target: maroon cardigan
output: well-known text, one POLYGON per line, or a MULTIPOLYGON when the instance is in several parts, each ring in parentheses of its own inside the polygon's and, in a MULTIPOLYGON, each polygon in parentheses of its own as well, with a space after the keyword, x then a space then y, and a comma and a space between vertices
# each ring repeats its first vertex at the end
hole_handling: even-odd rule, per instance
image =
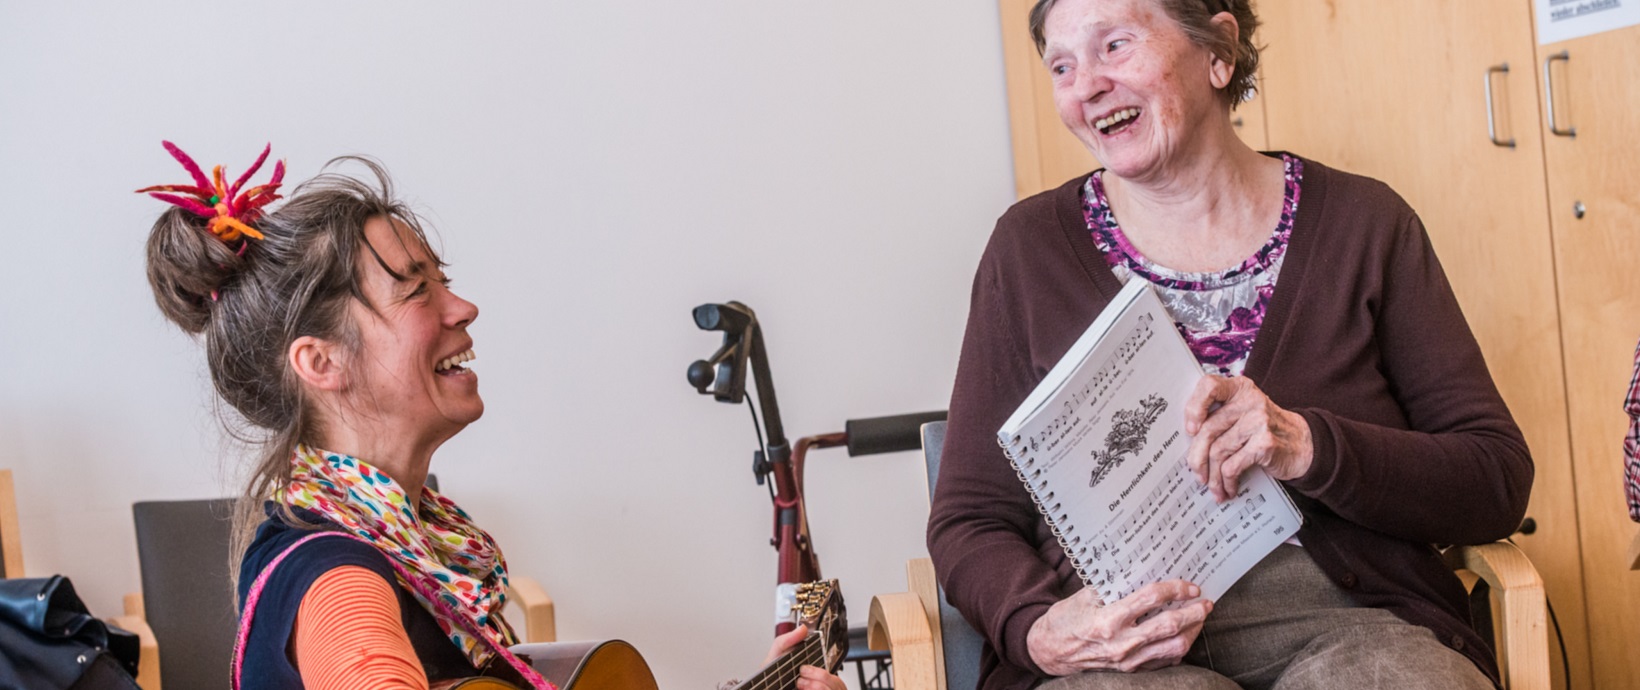
MULTIPOLYGON (((1438 639, 1471 659, 1496 682, 1498 672, 1490 645, 1472 630, 1465 591, 1431 544, 1479 544, 1504 538, 1518 528, 1527 505, 1534 469, 1525 441, 1499 394, 1418 217, 1386 184, 1305 161, 1301 200, 1281 276, 1244 372, 1277 404, 1304 417, 1312 433, 1315 459, 1307 475, 1285 483, 1306 520, 1298 536, 1320 568, 1361 605, 1383 608, 1433 631, 1438 639)), ((1018 203, 1000 218, 978 268, 949 416, 950 420, 928 530, 928 548, 949 600, 986 639, 980 686, 988 690, 1029 688, 1045 677, 1027 652, 1027 631, 1050 606, 1083 586, 996 443, 995 432, 1121 287, 1091 238, 1081 209, 1082 177, 1018 203)))

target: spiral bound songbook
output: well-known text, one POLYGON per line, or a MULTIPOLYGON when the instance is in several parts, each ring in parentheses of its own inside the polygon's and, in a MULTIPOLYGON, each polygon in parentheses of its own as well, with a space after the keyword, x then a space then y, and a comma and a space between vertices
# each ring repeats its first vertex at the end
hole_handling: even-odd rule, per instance
POLYGON ((1182 578, 1198 585, 1207 599, 1217 600, 1255 564, 1296 533, 1303 519, 1283 488, 1257 466, 1241 477, 1238 494, 1221 505, 1189 469, 1185 459, 1192 438, 1185 433, 1184 408, 1203 372, 1161 302, 1145 280, 1131 279, 998 431, 999 444, 1086 585, 1095 588, 1105 602, 1113 602, 1152 582, 1182 578))

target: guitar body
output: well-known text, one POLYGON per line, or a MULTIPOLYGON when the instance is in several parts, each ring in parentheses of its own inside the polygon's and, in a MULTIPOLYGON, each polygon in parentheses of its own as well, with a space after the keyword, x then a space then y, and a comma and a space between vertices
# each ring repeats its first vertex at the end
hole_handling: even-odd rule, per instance
MULTIPOLYGON (((658 690, 658 685, 647 663, 633 646, 621 640, 525 644, 513 646, 512 651, 527 659, 535 670, 561 690, 658 690)), ((522 690, 515 685, 499 679, 482 677, 462 680, 450 685, 435 685, 439 690, 522 690)))

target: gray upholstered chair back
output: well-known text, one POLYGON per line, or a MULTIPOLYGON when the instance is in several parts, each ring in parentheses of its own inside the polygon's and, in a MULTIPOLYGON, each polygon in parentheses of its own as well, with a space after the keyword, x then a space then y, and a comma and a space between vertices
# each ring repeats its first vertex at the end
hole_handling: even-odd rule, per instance
POLYGON ((132 506, 137 538, 145 616, 160 648, 160 676, 166 688, 227 688, 230 683, 230 665, 236 627, 236 610, 228 570, 233 499, 140 502, 132 506))
MULTIPOLYGON (((947 600, 941 587, 939 605, 940 621, 947 690, 971 690, 977 687, 983 639, 947 600)), ((947 421, 926 423, 922 427, 922 444, 927 474, 929 495, 932 500, 939 470, 947 421)))

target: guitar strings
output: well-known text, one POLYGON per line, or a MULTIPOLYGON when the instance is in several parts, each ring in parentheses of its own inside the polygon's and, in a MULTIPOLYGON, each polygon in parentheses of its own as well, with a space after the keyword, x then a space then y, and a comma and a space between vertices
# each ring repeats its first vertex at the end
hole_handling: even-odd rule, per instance
POLYGON ((817 644, 808 645, 782 659, 747 686, 761 688, 773 683, 775 687, 789 687, 798 678, 802 665, 813 665, 821 660, 823 652, 817 644))
POLYGON ((763 672, 739 686, 741 690, 755 690, 768 687, 771 682, 778 688, 789 687, 799 676, 803 665, 818 665, 823 659, 825 651, 820 643, 819 636, 816 635, 800 643, 800 647, 763 672))

